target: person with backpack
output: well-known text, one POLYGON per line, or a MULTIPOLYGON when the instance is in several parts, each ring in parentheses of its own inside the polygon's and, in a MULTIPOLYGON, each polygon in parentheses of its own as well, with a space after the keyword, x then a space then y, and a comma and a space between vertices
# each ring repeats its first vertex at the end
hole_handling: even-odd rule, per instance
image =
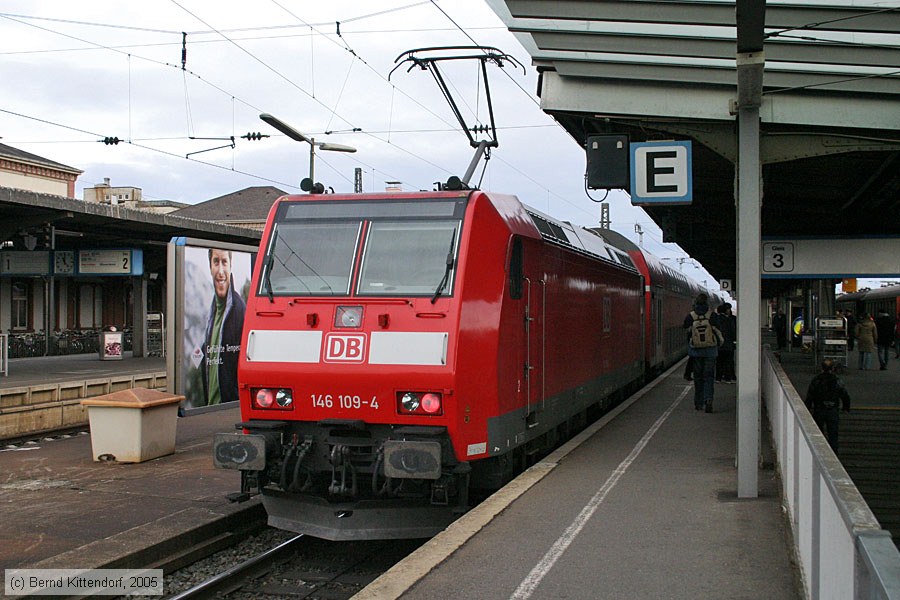
POLYGON ((695 410, 704 410, 708 413, 713 412, 714 387, 716 362, 719 346, 724 342, 719 326, 718 316, 710 310, 708 295, 701 292, 696 299, 692 311, 685 317, 683 326, 689 333, 689 356, 693 361, 694 398, 695 410))
POLYGON ((826 436, 830 445, 836 454, 838 450, 838 435, 840 410, 849 413, 850 409, 850 397, 842 381, 834 372, 834 362, 830 359, 826 359, 821 363, 822 372, 815 376, 809 385, 805 400, 806 405, 820 429, 826 436))

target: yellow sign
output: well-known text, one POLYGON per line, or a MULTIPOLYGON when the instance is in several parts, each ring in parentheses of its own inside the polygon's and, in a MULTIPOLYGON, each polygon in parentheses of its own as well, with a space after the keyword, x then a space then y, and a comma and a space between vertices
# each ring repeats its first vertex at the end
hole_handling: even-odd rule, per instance
POLYGON ((845 293, 851 293, 857 291, 857 278, 850 278, 848 279, 842 279, 842 291, 845 293))

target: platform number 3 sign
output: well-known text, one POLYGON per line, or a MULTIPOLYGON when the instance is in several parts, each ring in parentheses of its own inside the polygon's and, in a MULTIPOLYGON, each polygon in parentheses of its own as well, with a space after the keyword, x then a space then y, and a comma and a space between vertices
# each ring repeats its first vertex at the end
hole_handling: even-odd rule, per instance
POLYGON ((763 246, 763 262, 762 267, 764 273, 791 273, 794 269, 794 249, 792 243, 781 243, 765 243, 763 246))

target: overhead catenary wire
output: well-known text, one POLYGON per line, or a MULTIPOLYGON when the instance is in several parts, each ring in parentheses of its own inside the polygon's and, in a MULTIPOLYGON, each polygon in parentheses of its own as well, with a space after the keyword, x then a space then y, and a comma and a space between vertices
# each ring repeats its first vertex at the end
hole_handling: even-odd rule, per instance
MULTIPOLYGON (((276 184, 296 188, 297 186, 256 174, 208 162, 195 159, 157 148, 138 143, 135 141, 123 141, 129 145, 164 155, 205 165, 227 171, 231 171, 243 175, 276 184)), ((46 124, 62 128, 92 136, 96 138, 103 138, 101 134, 41 118, 5 109, 0 108, 0 112, 46 124)))
MULTIPOLYGON (((99 50, 104 49, 126 50, 140 48, 148 48, 168 46, 181 46, 181 41, 174 42, 133 43, 100 47, 95 46, 62 48, 0 51, 0 56, 11 55, 20 55, 62 53, 99 50)), ((354 36, 411 33, 431 33, 455 31, 456 27, 435 27, 433 28, 400 28, 355 30, 344 34, 354 36)), ((312 37, 327 35, 310 29, 309 32, 285 35, 275 35, 244 37, 231 37, 236 41, 254 41, 312 37)), ((199 39, 193 38, 191 44, 196 45, 221 44, 229 42, 223 39, 199 39)), ((506 30, 501 27, 475 27, 469 29, 484 31, 493 31, 506 30)), ((290 25, 290 29, 300 27, 299 25, 290 25)), ((0 17, 7 17, 11 15, 0 14, 0 17)), ((22 25, 31 25, 26 22, 22 25)))
MULTIPOLYGON (((125 55, 132 56, 156 64, 163 66, 181 70, 180 66, 174 64, 124 52, 100 43, 87 40, 68 34, 49 29, 36 24, 18 21, 16 19, 7 17, 11 21, 18 22, 23 25, 39 29, 52 34, 58 35, 84 43, 93 45, 99 48, 113 51, 125 55)), ((189 69, 184 69, 183 72, 188 73, 197 78, 218 91, 232 98, 236 99, 242 103, 258 112, 265 112, 264 110, 246 101, 198 75, 189 69)), ((443 171, 449 173, 450 171, 442 167, 439 167, 434 163, 423 158, 419 155, 415 153, 399 147, 395 144, 391 144, 396 148, 407 154, 443 171)), ((326 110, 331 110, 328 106, 318 101, 326 110)), ((384 141, 374 135, 366 133, 371 137, 384 141)), ((214 164, 203 161, 194 161, 203 164, 214 164)), ((401 90, 400 91, 405 95, 410 96, 401 90)), ((135 144, 136 147, 143 147, 138 144, 135 144)), ((253 54, 245 50, 243 51, 249 54, 253 54)), ((172 153, 168 153, 174 156, 179 156, 172 153)), ((164 152, 157 149, 153 149, 160 152, 164 152)), ((266 178, 255 176, 265 180, 266 178)), ((297 88, 303 90, 294 84, 293 84, 297 88)), ((282 75, 284 79, 288 79, 282 75)), ((342 120, 347 121, 341 117, 342 120)))
MULTIPOLYGON (((159 29, 117 24, 47 17, 9 13, 0 13, 0 17, 12 17, 21 19, 38 20, 93 27, 146 32, 152 33, 202 35, 222 32, 227 33, 261 31, 298 28, 296 25, 275 25, 214 30, 200 30, 184 32, 176 30, 159 29)), ((341 22, 347 23, 366 19, 404 10, 429 3, 431 0, 422 0, 422 1, 407 5, 343 19, 341 22)), ((331 22, 322 22, 304 26, 326 26, 331 22)))
MULTIPOLYGON (((419 152, 413 152, 401 147, 397 145, 395 140, 385 140, 380 137, 384 133, 380 131, 365 131, 366 135, 387 143, 395 147, 398 151, 420 160, 445 173, 453 172, 431 161, 425 160, 419 152)), ((237 101, 259 112, 264 112, 238 96, 214 84, 195 72, 187 69, 186 71, 206 84, 222 93, 226 94, 233 102, 237 101)), ((437 114, 415 98, 397 86, 392 85, 392 93, 399 92, 404 95, 438 119, 445 123, 449 124, 442 116, 437 114)), ((83 40, 73 36, 57 32, 52 32, 69 38, 98 48, 116 51, 118 50, 111 46, 83 40)), ((537 183, 531 176, 527 178, 547 191, 550 194, 577 208, 586 214, 590 214, 588 212, 547 188, 547 187, 537 183)), ((332 36, 325 33, 314 31, 313 26, 318 24, 303 23, 302 27, 310 27, 310 32, 302 35, 321 35, 333 43, 337 43, 332 36)), ((402 133, 406 132, 410 133, 436 131, 441 131, 438 129, 412 129, 406 130, 394 129, 392 125, 389 129, 388 136, 392 130, 395 133, 402 133)), ((181 66, 162 61, 159 61, 144 57, 133 55, 137 58, 161 65, 174 68, 179 68, 181 66)), ((381 73, 371 67, 356 51, 350 53, 354 55, 354 60, 359 60, 383 79, 385 78, 381 73)), ((552 124, 550 125, 521 126, 517 128, 534 127, 553 127, 558 128, 558 124, 552 124)), ((329 109, 329 114, 336 113, 338 117, 343 119, 335 109, 326 106, 321 102, 324 108, 329 109)), ((356 18, 345 18, 340 21, 344 24, 359 20, 356 18)), ((430 4, 435 4, 432 2, 420 2, 406 6, 410 7, 430 4)), ((342 36, 349 35, 360 32, 348 31, 345 27, 342 31, 342 36)), ((242 31, 259 30, 268 29, 266 28, 243 28, 242 31)), ((209 32, 222 34, 220 33, 224 31, 233 31, 231 30, 217 30, 213 28, 209 32)), ((462 29, 457 22, 449 19, 457 29, 462 29)), ((180 35, 181 31, 172 30, 171 35, 180 35)), ((392 11, 380 11, 377 13, 369 13, 370 16, 392 11)), ((344 46, 349 47, 346 39, 340 41, 344 46)), ((192 43, 205 43, 205 40, 193 40, 192 43)), ((204 161, 198 161, 194 159, 194 161, 203 164, 212 164, 204 161)), ((513 129, 518 127, 501 127, 498 129, 513 129)), ((155 148, 151 150, 158 152, 165 152, 155 148)), ((520 169, 516 169, 520 174, 524 174, 520 169)), ((206 33, 200 31, 188 33, 206 33)), ((334 22, 327 22, 322 25, 330 24, 334 22)), ((133 144, 137 147, 141 147, 140 144, 133 144)), ((440 31, 446 31, 446 29, 441 28, 440 31)), ((173 156, 180 156, 175 154, 169 153, 173 156)), ((506 160, 501 162, 509 164, 506 160)), ((366 14, 358 18, 364 18, 366 14)), ((161 32, 165 32, 165 30, 157 30, 161 32)), ((497 29, 495 28, 483 28, 486 29, 497 29)), ((35 26, 32 23, 27 25, 35 26)), ((404 7, 398 7, 397 10, 404 7)), ((234 43, 233 40, 228 43, 234 43)), ((292 26, 295 28, 299 26, 292 26)), ((472 39, 470 35, 468 37, 472 39)))

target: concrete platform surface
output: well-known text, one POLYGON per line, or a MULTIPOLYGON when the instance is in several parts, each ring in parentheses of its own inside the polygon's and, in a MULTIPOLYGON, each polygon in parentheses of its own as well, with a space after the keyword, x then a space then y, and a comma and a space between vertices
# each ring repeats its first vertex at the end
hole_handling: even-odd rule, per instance
POLYGON ((224 495, 240 490, 239 472, 214 469, 211 450, 215 432, 233 431, 233 424, 240 420, 239 410, 234 407, 177 419, 175 454, 136 464, 123 464, 92 461, 90 434, 80 434, 58 439, 46 438, 14 445, 0 445, 0 569, 19 568, 96 568, 115 563, 116 559, 185 530, 229 516, 248 506, 231 504, 224 495))
POLYGON ((17 358, 9 360, 8 375, 0 375, 0 388, 12 388, 51 383, 96 379, 123 375, 162 372, 166 372, 166 358, 157 356, 134 358, 131 351, 125 351, 121 360, 100 360, 98 354, 94 353, 41 357, 17 358))
POLYGON ((717 384, 714 414, 694 411, 692 384, 683 380, 678 367, 624 407, 621 417, 600 421, 457 522, 361 592, 357 599, 509 598, 524 599, 744 598, 791 599, 800 597, 798 578, 793 562, 775 474, 770 465, 759 473, 759 498, 737 499, 735 385, 717 384))

